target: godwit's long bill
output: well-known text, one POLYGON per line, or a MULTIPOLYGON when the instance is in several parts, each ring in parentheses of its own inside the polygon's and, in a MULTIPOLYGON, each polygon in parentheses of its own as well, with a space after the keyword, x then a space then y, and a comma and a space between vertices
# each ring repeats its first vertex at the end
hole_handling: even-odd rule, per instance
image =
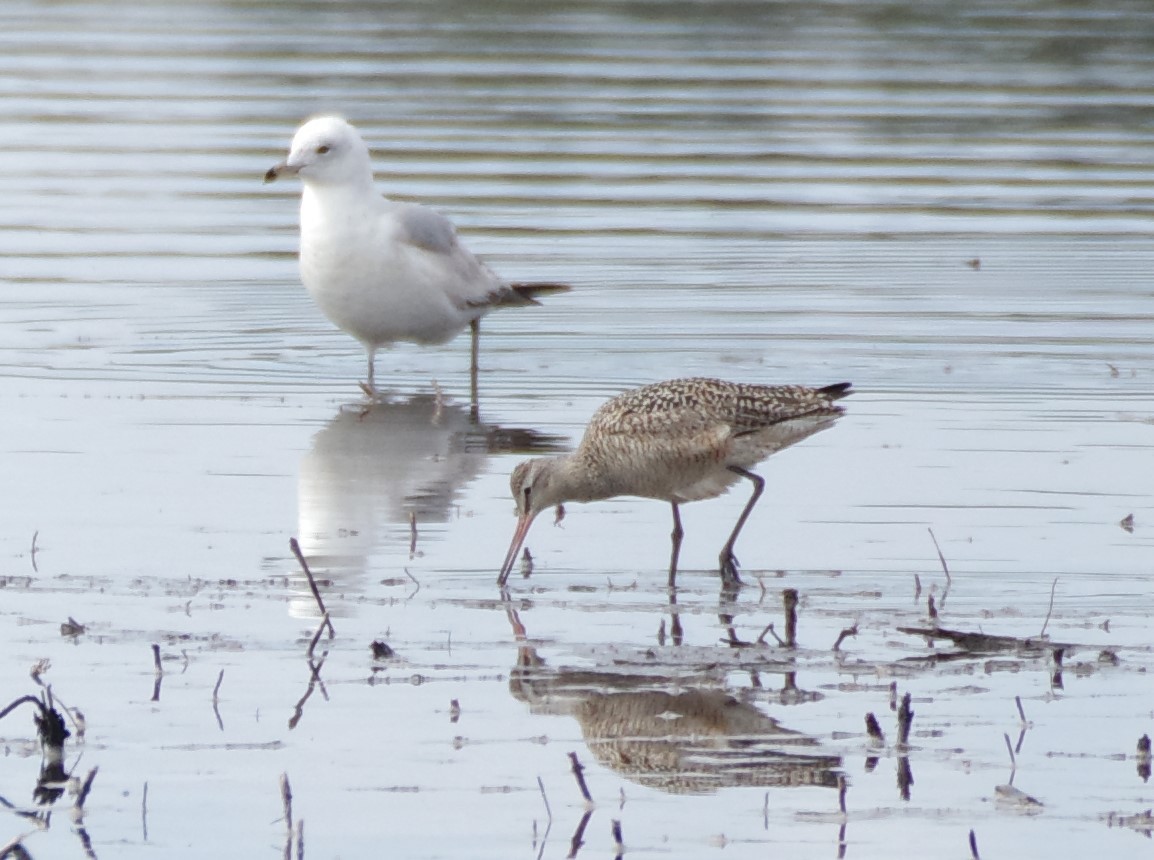
POLYGON ((588 502, 626 495, 663 500, 672 504, 673 528, 669 583, 673 587, 683 531, 678 510, 681 503, 717 497, 743 477, 755 488, 719 555, 720 572, 725 582, 740 582, 734 543, 764 489, 764 479, 748 470, 773 454, 832 425, 845 410, 836 401, 850 394, 851 383, 839 383, 819 388, 746 384, 706 378, 668 380, 629 391, 606 402, 595 412, 577 449, 571 454, 523 461, 514 469, 510 482, 519 520, 497 582, 504 586, 535 517, 542 511, 567 501, 588 502))
POLYGON ((475 406, 479 318, 498 306, 539 304, 533 296, 569 289, 561 284, 513 284, 503 281, 462 245, 451 222, 436 211, 417 204, 394 202, 376 193, 369 150, 355 128, 339 117, 319 117, 306 122, 294 136, 287 160, 267 170, 265 183, 287 176, 299 176, 304 184, 300 210, 300 269, 302 281, 327 318, 364 345, 368 360, 367 390, 374 392, 374 358, 377 350, 399 341, 433 344, 446 343, 467 326, 472 329, 471 386, 475 406))

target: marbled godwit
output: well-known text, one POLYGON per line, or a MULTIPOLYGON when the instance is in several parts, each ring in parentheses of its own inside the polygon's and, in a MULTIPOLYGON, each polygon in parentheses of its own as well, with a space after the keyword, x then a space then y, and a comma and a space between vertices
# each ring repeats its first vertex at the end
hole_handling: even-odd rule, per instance
POLYGON ((704 377, 661 382, 630 391, 609 400, 595 412, 577 449, 571 454, 524 461, 512 471, 511 487, 518 509, 519 522, 497 582, 504 586, 534 518, 543 510, 567 501, 587 502, 625 495, 670 501, 673 513, 672 552, 669 575, 672 587, 683 533, 679 512, 680 503, 717 497, 743 477, 754 485, 753 492, 719 555, 720 573, 726 582, 739 582, 733 544, 764 489, 764 479, 748 470, 770 455, 832 425, 845 409, 834 402, 850 393, 850 382, 821 387, 744 385, 704 377))
POLYGON ((468 325, 472 333, 470 380, 475 407, 479 319, 497 306, 538 304, 533 296, 569 289, 560 284, 511 284, 503 281, 461 244, 452 223, 444 216, 419 204, 393 202, 376 193, 369 150, 355 128, 339 117, 320 117, 309 121, 296 132, 287 160, 267 170, 265 183, 294 174, 302 179, 300 265, 302 281, 327 318, 364 345, 368 360, 367 390, 374 393, 374 358, 377 350, 398 341, 432 344, 446 343, 468 325))

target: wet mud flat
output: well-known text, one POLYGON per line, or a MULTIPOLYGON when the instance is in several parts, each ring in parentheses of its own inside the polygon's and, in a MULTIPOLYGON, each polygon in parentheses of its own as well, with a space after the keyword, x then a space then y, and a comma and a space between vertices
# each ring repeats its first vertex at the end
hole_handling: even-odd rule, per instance
MULTIPOLYGON (((6 840, 18 840, 32 856, 100 856, 181 851, 360 857, 387 848, 409 856, 616 856, 619 837, 631 854, 764 856, 766 850, 788 850, 799 856, 888 856, 910 844, 925 845, 926 856, 968 856, 971 829, 980 857, 1109 846, 1112 856, 1130 856, 1149 837, 1150 759, 1138 750, 1150 728, 1145 608, 1125 599, 1085 603, 1072 596, 1094 584, 1069 576, 1034 581, 1000 589, 993 600, 985 578, 927 568, 924 574, 751 570, 738 594, 721 592, 711 571, 687 571, 672 601, 659 571, 571 571, 536 574, 500 594, 487 571, 383 578, 371 594, 352 595, 318 572, 317 587, 336 636, 331 638, 302 571, 245 581, 14 575, 4 577, 5 689, 22 702, 2 720, 6 840), (45 743, 29 718, 50 716, 71 735, 45 743)), ((1140 583, 1118 580, 1119 594, 1140 583)))

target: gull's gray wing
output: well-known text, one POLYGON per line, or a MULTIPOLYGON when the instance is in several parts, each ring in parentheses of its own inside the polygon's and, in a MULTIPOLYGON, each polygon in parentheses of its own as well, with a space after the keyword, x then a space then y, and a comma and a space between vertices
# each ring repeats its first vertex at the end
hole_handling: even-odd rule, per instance
POLYGON ((432 209, 417 204, 395 203, 395 215, 400 226, 402 240, 424 250, 441 254, 453 254, 459 247, 456 231, 449 219, 432 209))

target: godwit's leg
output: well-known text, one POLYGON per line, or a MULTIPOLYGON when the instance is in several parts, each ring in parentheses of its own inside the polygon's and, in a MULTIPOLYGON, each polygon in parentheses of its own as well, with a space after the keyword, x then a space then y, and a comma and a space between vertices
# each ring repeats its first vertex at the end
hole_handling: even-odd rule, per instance
POLYGON ((758 475, 747 470, 736 466, 728 466, 729 470, 751 481, 754 486, 753 492, 727 541, 723 547, 719 556, 721 576, 724 582, 741 583, 738 573, 738 563, 734 553, 734 546, 737 538, 764 489, 764 479, 758 475))
POLYGON ((674 526, 671 534, 672 544, 672 550, 669 571, 668 584, 670 589, 675 589, 675 581, 680 549, 684 533, 681 522, 679 512, 679 506, 677 502, 671 502, 674 526))
POLYGON ((475 420, 479 414, 478 391, 479 353, 479 320, 475 319, 470 322, 471 344, 470 375, 470 414, 475 420))

